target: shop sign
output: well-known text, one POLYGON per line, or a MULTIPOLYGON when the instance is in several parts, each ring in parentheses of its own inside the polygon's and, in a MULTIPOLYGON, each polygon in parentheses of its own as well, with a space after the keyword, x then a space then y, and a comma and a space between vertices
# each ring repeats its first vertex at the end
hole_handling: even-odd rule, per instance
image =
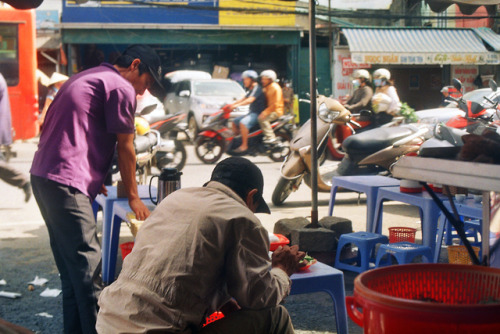
POLYGON ((376 64, 402 64, 406 65, 435 64, 498 64, 500 56, 497 54, 491 52, 487 54, 480 53, 474 54, 442 53, 428 54, 411 54, 389 53, 370 54, 366 53, 354 53, 351 60, 355 63, 376 64))
POLYGON ((343 69, 360 69, 371 68, 371 64, 361 63, 354 63, 350 57, 348 58, 343 58, 342 61, 342 65, 343 69))
POLYGON ((473 65, 456 65, 451 67, 451 79, 455 78, 461 81, 465 93, 473 90, 477 88, 474 83, 479 73, 478 67, 473 65))
POLYGON ((348 49, 335 49, 334 53, 335 59, 334 65, 333 88, 333 96, 343 102, 347 101, 348 95, 352 95, 352 74, 354 69, 350 67, 344 67, 344 64, 352 63, 351 59, 351 55, 348 49))
POLYGON ((219 0, 219 25, 235 25, 258 26, 295 26, 296 22, 295 11, 295 6, 282 1, 271 0, 258 2, 226 0, 219 0), (228 9, 238 9, 233 11, 228 9))

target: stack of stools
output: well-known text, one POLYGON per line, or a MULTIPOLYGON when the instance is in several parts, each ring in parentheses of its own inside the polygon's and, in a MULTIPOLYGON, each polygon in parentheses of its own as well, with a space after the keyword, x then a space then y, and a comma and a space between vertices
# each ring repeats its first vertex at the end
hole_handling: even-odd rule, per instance
POLYGON ((384 244, 379 247, 376 260, 376 267, 390 265, 392 264, 392 256, 397 260, 398 264, 406 264, 411 263, 416 256, 422 256, 422 260, 428 263, 432 261, 432 252, 430 247, 421 245, 415 244, 415 237, 416 229, 405 227, 391 227, 389 230, 389 244, 384 244))
POLYGON ((377 244, 385 244, 389 242, 388 237, 380 234, 368 232, 354 232, 341 235, 338 244, 335 262, 335 268, 348 270, 360 273, 375 267, 375 257, 377 244), (355 245, 358 249, 357 256, 349 259, 340 260, 341 254, 344 246, 355 245))

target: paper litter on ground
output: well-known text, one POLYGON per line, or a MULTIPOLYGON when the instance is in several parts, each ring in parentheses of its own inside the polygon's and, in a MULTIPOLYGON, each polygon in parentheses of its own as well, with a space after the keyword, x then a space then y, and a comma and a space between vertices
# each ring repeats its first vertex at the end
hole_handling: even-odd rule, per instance
POLYGON ((0 291, 0 297, 10 298, 13 299, 21 297, 21 294, 19 293, 3 291, 0 291))
POLYGON ((8 283, 3 279, 1 280, 0 281, 0 285, 5 285, 8 283))
POLYGON ((34 280, 30 282, 28 282, 28 284, 32 284, 37 286, 41 286, 48 282, 48 279, 43 278, 39 278, 37 275, 34 280))
POLYGON ((46 312, 43 312, 35 314, 38 316, 49 318, 53 318, 53 315, 50 314, 46 312))
POLYGON ((61 290, 57 289, 52 289, 46 288, 40 295, 40 296, 45 297, 57 297, 61 292, 61 290))

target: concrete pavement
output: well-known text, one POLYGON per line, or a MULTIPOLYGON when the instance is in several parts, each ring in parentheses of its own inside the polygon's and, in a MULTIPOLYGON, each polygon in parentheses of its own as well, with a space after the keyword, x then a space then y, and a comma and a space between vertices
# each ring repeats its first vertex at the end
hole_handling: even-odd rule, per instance
MULTIPOLYGON (((0 291, 21 292, 23 296, 15 300, 0 298, 0 318, 25 326, 40 333, 58 333, 62 331, 61 316, 61 297, 53 298, 45 298, 38 296, 42 289, 38 287, 32 292, 28 291, 26 283, 32 280, 36 275, 50 279, 47 287, 60 289, 60 284, 49 246, 47 232, 34 198, 24 204, 24 194, 21 189, 14 188, 2 182, 0 188, 0 280, 7 279, 7 285, 0 287, 0 291), (42 312, 50 313, 53 318, 35 315, 42 312)), ((331 299, 324 293, 288 297, 285 305, 290 311, 297 333, 301 334, 318 333, 336 333, 331 299)), ((266 229, 272 231, 275 222, 282 218, 303 217, 310 217, 311 210, 310 206, 311 190, 303 183, 298 191, 292 194, 282 207, 275 207, 270 204, 272 215, 258 214, 266 229)), ((358 199, 357 193, 338 193, 334 215, 349 218, 353 223, 354 231, 361 231, 365 229, 366 212, 364 194, 358 199)), ((408 205, 390 202, 385 205, 384 216, 384 233, 388 233, 387 228, 391 226, 410 226, 418 229, 417 238, 421 238, 418 211, 408 205)), ((192 146, 188 146, 188 162, 183 171, 181 181, 182 187, 200 186, 209 179, 213 166, 201 163, 195 156, 192 146)), ((268 157, 250 157, 263 171, 265 182, 264 198, 270 203, 271 196, 279 176, 280 164, 272 162, 268 157)), ((37 139, 24 142, 15 142, 14 148, 18 153, 18 157, 11 160, 12 165, 27 173, 30 167, 33 155, 36 149, 37 139)), ((327 214, 329 197, 329 193, 319 193, 319 218, 327 214)), ((345 272, 346 295, 352 295, 354 274, 345 272)), ((132 241, 132 236, 128 227, 122 223, 120 242, 132 241)), ((362 333, 362 329, 349 320, 350 333, 362 333)))

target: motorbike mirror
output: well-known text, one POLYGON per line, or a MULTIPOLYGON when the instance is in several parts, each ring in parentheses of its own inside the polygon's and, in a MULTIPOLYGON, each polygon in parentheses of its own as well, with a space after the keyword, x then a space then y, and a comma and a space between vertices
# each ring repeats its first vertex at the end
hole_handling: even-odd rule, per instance
POLYGON ((369 110, 362 109, 364 110, 360 110, 360 116, 365 117, 370 117, 372 114, 373 113, 369 110))
POLYGON ((498 88, 497 83, 492 79, 489 80, 489 85, 490 89, 494 92, 496 92, 498 88))
POLYGON ((455 89, 457 89, 460 93, 462 89, 462 84, 459 79, 453 78, 452 82, 455 89))
POLYGON ((142 116, 150 114, 150 113, 156 109, 157 105, 158 104, 154 104, 145 107, 141 110, 139 114, 142 116))

